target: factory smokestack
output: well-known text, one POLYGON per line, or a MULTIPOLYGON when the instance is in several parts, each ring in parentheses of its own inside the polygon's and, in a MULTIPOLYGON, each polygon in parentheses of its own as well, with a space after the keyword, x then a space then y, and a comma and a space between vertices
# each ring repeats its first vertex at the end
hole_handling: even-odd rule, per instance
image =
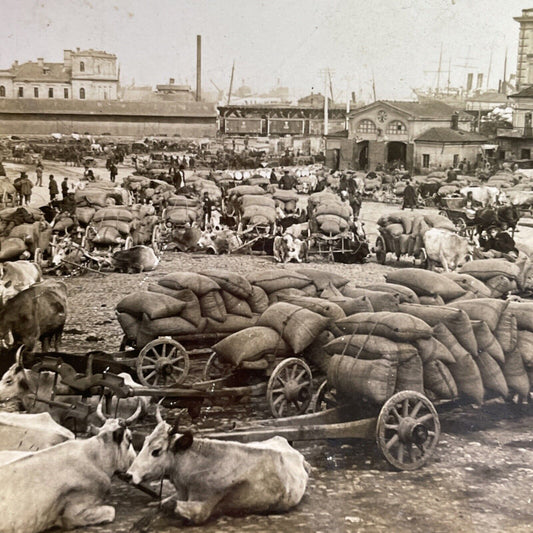
POLYGON ((196 101, 201 101, 202 96, 201 93, 201 35, 197 35, 197 58, 196 81, 196 101))

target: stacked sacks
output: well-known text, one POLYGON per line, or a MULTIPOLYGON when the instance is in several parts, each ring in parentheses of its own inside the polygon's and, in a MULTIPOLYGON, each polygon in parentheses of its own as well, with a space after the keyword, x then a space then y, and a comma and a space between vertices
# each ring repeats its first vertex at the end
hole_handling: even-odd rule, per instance
POLYGON ((133 215, 132 230, 133 230, 131 234, 133 241, 133 245, 147 244, 151 242, 154 226, 158 224, 159 218, 155 213, 155 209, 153 205, 147 204, 136 204, 130 207, 133 215))
POLYGON ((203 211, 201 203, 198 199, 194 198, 192 199, 186 196, 180 195, 171 195, 168 200, 168 206, 165 210, 164 214, 164 218, 174 224, 181 226, 188 224, 192 224, 201 220, 203 211))
POLYGON ((222 197, 222 193, 220 189, 216 183, 210 180, 203 179, 199 180, 194 183, 195 192, 196 190, 201 198, 203 198, 206 192, 212 202, 218 205, 221 201, 222 197))
POLYGON ((130 234, 132 230, 133 221, 134 217, 130 209, 126 207, 115 206, 100 209, 95 212, 92 221, 96 229, 97 233, 92 242, 98 244, 118 244, 124 241, 130 234))
POLYGON ((530 261, 527 258, 523 257, 513 263, 502 258, 486 259, 479 259, 468 262, 463 265, 459 272, 463 274, 467 274, 481 281, 490 288, 492 297, 500 297, 507 293, 526 288, 528 284, 528 273, 531 267, 530 261))
POLYGON ((75 203, 79 207, 93 207, 97 208, 112 205, 128 205, 130 198, 127 190, 111 182, 88 182, 79 184, 74 194, 75 203))
POLYGON ((283 210, 283 212, 287 214, 291 214, 295 212, 297 207, 298 199, 298 195, 296 191, 291 189, 289 190, 277 189, 273 192, 272 196, 275 201, 276 206, 283 210))
POLYGON ((320 232, 327 235, 337 235, 346 231, 351 227, 353 216, 353 212, 350 206, 347 202, 343 202, 338 196, 328 192, 313 193, 309 198, 308 203, 308 212, 310 228, 312 232, 320 232))
POLYGON ((276 221, 276 204, 274 199, 266 195, 257 195, 245 194, 239 198, 240 206, 241 220, 244 227, 251 225, 273 225, 276 221))
POLYGON ((125 190, 132 193, 140 200, 151 201, 155 205, 160 205, 167 201, 175 190, 174 186, 162 180, 154 179, 143 176, 128 176, 123 181, 123 186, 125 190))

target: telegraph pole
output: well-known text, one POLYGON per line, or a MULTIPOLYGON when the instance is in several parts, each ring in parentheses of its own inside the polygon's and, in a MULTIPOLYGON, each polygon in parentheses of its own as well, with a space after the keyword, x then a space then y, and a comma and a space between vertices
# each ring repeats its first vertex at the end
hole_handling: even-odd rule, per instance
POLYGON ((227 104, 229 107, 231 96, 233 83, 235 66, 235 61, 234 59, 233 64, 231 74, 229 91, 228 94, 227 104))

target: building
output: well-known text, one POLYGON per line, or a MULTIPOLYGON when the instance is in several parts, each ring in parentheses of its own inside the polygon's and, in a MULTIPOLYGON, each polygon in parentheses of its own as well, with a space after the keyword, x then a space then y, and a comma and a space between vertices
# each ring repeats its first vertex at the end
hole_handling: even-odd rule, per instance
MULTIPOLYGON (((339 154, 332 159, 344 162, 345 167, 373 170, 378 167, 387 168, 394 165, 413 170, 423 160, 418 151, 421 145, 416 143, 426 131, 437 128, 439 135, 444 135, 443 130, 450 130, 449 139, 458 140, 457 135, 450 131, 469 133, 473 128, 472 116, 440 101, 433 101, 425 103, 415 102, 378 101, 356 109, 349 114, 348 143, 335 138, 328 139, 327 150, 339 150, 339 154)), ((453 165, 454 156, 461 152, 455 152, 446 158, 446 166, 453 165)), ((431 151, 429 155, 428 168, 433 165, 431 151)), ((473 136, 468 142, 474 142, 473 136)))
POLYGON ((533 8, 522 10, 522 15, 513 19, 520 24, 517 62, 516 85, 517 90, 520 91, 524 88, 533 84, 533 8))
POLYGON ((118 90, 119 82, 116 55, 91 49, 82 51, 78 47, 76 51, 64 50, 64 63, 55 63, 45 62, 43 58, 38 58, 36 62, 31 61, 20 64, 16 60, 9 69, 0 70, 0 98, 35 99, 116 100, 118 96, 118 90))

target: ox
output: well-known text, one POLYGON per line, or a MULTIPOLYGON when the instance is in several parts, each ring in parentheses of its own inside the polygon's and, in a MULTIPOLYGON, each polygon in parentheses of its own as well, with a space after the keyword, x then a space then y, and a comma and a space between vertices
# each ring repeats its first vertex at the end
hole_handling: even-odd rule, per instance
POLYGON ((460 236, 446 229, 432 228, 425 232, 423 237, 424 245, 428 260, 428 267, 431 271, 435 264, 440 263, 445 271, 454 270, 466 262, 468 258, 469 248, 467 239, 460 236))
POLYGON ((36 414, 0 412, 0 450, 36 451, 48 448, 71 439, 75 437, 72 432, 55 422, 49 414, 44 412, 36 414))
POLYGON ((275 437, 263 442, 246 444, 194 438, 190 431, 182 434, 161 420, 152 433, 146 438, 142 449, 127 474, 135 485, 147 480, 158 480, 165 476, 170 479, 178 494, 166 500, 165 505, 172 505, 176 514, 196 524, 204 523, 213 515, 243 513, 285 512, 298 504, 305 493, 310 468, 301 453, 291 447, 284 437, 275 437))
POLYGON ((211 232, 204 231, 198 241, 197 246, 208 253, 217 254, 231 253, 243 246, 243 243, 239 236, 234 231, 227 229, 224 229, 211 232))
POLYGON ((0 264, 0 305, 5 305, 6 301, 13 297, 20 292, 37 283, 42 281, 42 273, 40 267, 34 263, 27 261, 16 261, 12 262, 5 262, 0 264))
POLYGON ((294 260, 300 263, 303 261, 307 262, 308 256, 308 246, 306 241, 296 238, 291 233, 286 233, 282 236, 275 236, 273 244, 273 254, 276 261, 286 263, 294 260))
POLYGON ((505 202, 505 193, 501 192, 498 187, 482 186, 478 187, 468 186, 460 189, 460 194, 466 198, 469 192, 472 192, 472 197, 476 202, 480 202, 483 206, 493 205, 499 202, 505 202))
POLYGON ((41 341, 43 351, 48 351, 52 342, 56 350, 59 346, 67 312, 67 292, 65 283, 53 280, 47 280, 36 284, 19 293, 8 301, 6 305, 0 310, 0 340, 6 345, 23 344, 32 352, 37 342, 41 341))
POLYGON ((114 253, 111 259, 112 265, 115 270, 128 272, 126 273, 137 272, 141 273, 155 270, 155 269, 159 263, 159 259, 152 248, 144 245, 138 245, 125 250, 121 250, 114 253))
POLYGON ((129 468, 136 456, 131 441, 131 431, 124 426, 124 422, 114 419, 107 422, 94 437, 84 440, 71 440, 10 462, 0 467, 0 484, 4 487, 10 486, 0 499, 0 530, 4 533, 37 533, 58 524, 63 529, 113 522, 115 515, 114 507, 103 504, 103 499, 110 490, 111 478, 115 472, 124 472, 129 468))

